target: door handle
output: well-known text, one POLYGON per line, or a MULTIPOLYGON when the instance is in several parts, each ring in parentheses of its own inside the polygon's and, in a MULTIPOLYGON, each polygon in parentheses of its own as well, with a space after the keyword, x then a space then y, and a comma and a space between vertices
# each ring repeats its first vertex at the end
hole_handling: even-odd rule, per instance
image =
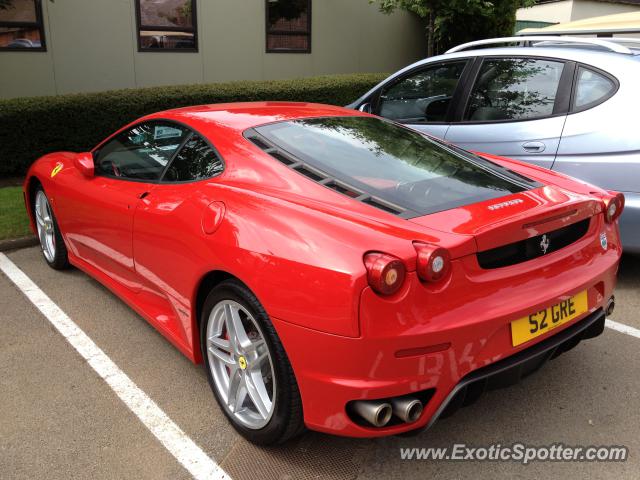
POLYGON ((150 192, 148 191, 146 191, 138 195, 139 200, 140 199, 144 199, 147 195, 148 196, 150 192))
POLYGON ((541 142, 534 141, 530 142, 527 142, 522 144, 522 148, 526 151, 530 153, 542 153, 546 149, 546 145, 541 142))

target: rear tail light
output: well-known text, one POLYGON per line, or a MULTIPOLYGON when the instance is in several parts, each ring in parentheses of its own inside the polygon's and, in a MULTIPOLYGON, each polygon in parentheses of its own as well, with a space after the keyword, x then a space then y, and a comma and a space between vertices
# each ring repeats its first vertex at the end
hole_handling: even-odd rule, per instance
POLYGON ((399 259, 393 256, 383 253, 375 252, 364 255, 364 263, 367 270, 367 274, 368 282, 372 289, 378 293, 384 295, 391 295, 397 292, 404 282, 406 274, 406 269, 404 263, 399 259))
POLYGON ((437 282, 447 276, 451 266, 451 261, 449 252, 445 248, 418 242, 414 242, 414 246, 417 252, 417 263, 416 270, 418 275, 421 280, 429 282, 437 282))
POLYGON ((604 199, 605 208, 604 212, 607 223, 612 223, 619 218, 623 211, 625 202, 625 198, 622 193, 612 192, 608 192, 614 196, 604 199))

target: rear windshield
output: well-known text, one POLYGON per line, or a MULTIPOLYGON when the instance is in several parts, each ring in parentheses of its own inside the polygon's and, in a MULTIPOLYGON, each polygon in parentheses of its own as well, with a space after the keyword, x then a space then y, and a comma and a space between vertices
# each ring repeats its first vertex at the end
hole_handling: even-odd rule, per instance
POLYGON ((280 122, 253 129, 280 149, 340 182, 397 206, 405 211, 405 216, 424 215, 527 190, 540 185, 498 165, 464 151, 436 141, 418 132, 380 118, 355 116, 349 117, 314 118, 280 122))

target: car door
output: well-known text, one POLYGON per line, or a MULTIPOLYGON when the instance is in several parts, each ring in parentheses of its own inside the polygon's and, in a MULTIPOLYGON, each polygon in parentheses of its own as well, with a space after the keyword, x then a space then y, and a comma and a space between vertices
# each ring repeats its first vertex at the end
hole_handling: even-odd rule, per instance
POLYGON ((133 229, 133 252, 136 271, 140 277, 143 287, 140 294, 158 329, 170 333, 171 338, 177 339, 178 348, 188 349, 192 342, 191 304, 193 290, 215 252, 209 250, 210 246, 204 239, 213 233, 224 212, 220 189, 204 180, 217 176, 223 171, 224 165, 221 157, 204 137, 190 130, 185 141, 168 166, 161 179, 141 201, 136 211, 133 229))
POLYGON ((468 150, 485 152, 530 162, 550 169, 557 153, 569 103, 571 86, 575 63, 561 60, 536 57, 489 57, 479 60, 473 82, 468 84, 464 96, 465 100, 460 102, 455 121, 447 131, 444 139, 468 150))
POLYGON ((187 131, 162 122, 143 122, 119 133, 93 151, 95 176, 89 179, 79 174, 74 195, 66 196, 59 207, 67 211, 63 216, 68 220, 64 227, 65 234, 72 252, 77 257, 133 291, 140 290, 140 280, 134 269, 132 237, 134 216, 141 199, 151 190, 160 177, 171 157, 182 143, 187 131))
POLYGON ((383 117, 406 124, 414 128, 442 139, 445 138, 456 97, 461 80, 470 68, 471 62, 467 57, 453 60, 424 65, 401 75, 384 85, 376 95, 373 104, 373 112, 383 117))

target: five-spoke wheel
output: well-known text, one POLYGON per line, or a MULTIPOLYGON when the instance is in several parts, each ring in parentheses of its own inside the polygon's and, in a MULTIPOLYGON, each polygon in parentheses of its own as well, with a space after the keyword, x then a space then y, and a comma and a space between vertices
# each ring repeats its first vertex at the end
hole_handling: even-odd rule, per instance
POLYGON ((224 413, 237 431, 252 442, 265 445, 282 442, 300 433, 304 428, 301 398, 293 371, 285 351, 267 313, 251 290, 238 280, 228 279, 213 287, 204 302, 200 319, 201 348, 208 379, 214 394, 224 413))
POLYGON ((53 262, 55 258, 56 248, 55 229, 52 216, 51 208, 47 198, 43 190, 39 190, 36 195, 34 211, 38 235, 41 247, 44 255, 48 262, 53 262))
POLYGON ((239 303, 229 300, 222 300, 215 305, 209 316, 206 338, 209 363, 216 388, 225 403, 225 408, 241 423, 252 430, 264 427, 270 419, 274 409, 275 387, 272 359, 260 328, 251 314, 239 303))
POLYGON ((67 250, 57 224, 55 216, 48 197, 42 187, 38 186, 32 198, 33 216, 41 248, 48 265, 55 269, 63 269, 69 267, 67 250))

